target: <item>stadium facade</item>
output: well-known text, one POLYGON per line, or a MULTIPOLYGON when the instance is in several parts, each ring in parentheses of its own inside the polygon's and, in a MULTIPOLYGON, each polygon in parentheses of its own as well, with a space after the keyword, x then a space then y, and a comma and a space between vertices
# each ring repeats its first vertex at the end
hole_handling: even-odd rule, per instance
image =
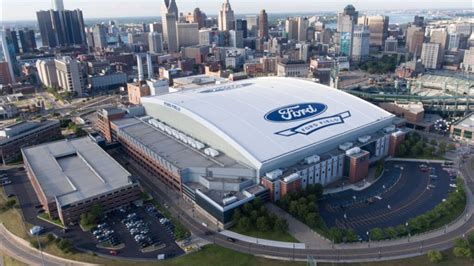
POLYGON ((395 116, 370 103, 341 91, 308 81, 297 79, 272 77, 247 80, 228 84, 211 86, 157 96, 141 98, 147 116, 123 118, 109 123, 116 140, 122 143, 125 151, 160 179, 183 193, 184 197, 195 204, 197 208, 224 227, 230 221, 235 208, 258 197, 276 200, 292 190, 297 190, 316 183, 327 185, 345 177, 354 183, 367 177, 369 165, 395 152, 397 144, 403 139, 404 133, 394 126, 395 116))

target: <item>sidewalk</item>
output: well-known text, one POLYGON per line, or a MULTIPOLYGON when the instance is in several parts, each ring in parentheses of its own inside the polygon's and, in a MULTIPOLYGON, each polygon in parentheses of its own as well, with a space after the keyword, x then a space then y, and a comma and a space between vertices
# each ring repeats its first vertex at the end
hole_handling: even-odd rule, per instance
POLYGON ((306 225, 298 220, 288 213, 272 203, 268 203, 265 205, 269 211, 275 214, 279 217, 285 218, 288 222, 288 232, 299 241, 306 244, 307 247, 313 249, 322 249, 331 248, 332 245, 330 241, 315 232, 310 228, 306 225))
POLYGON ((269 246, 276 247, 287 248, 302 249, 306 249, 306 245, 303 243, 297 243, 287 242, 277 241, 262 239, 257 238, 239 234, 228 230, 225 230, 220 232, 222 233, 220 234, 230 237, 249 243, 254 243, 256 244, 269 246))

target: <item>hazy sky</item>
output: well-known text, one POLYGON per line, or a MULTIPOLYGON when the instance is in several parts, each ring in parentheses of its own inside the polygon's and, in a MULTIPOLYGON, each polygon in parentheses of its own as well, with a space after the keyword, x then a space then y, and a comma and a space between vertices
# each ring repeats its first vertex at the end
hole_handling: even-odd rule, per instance
MULTIPOLYGON (((350 3, 360 10, 401 9, 446 8, 461 8, 466 9, 473 8, 473 0, 389 0, 325 0, 321 1, 315 0, 231 0, 231 5, 236 13, 256 13, 261 9, 265 8, 269 13, 276 12, 308 12, 341 10, 346 5, 350 3)), ((120 17, 151 16, 159 16, 160 7, 164 0, 64 0, 65 9, 74 9, 78 8, 83 10, 85 18, 120 17)), ((36 20, 35 11, 50 9, 51 5, 51 0, 0 0, 1 4, 0 20, 36 20)), ((208 14, 217 14, 221 4, 225 0, 176 0, 180 12, 187 12, 192 10, 198 6, 202 10, 208 14)))

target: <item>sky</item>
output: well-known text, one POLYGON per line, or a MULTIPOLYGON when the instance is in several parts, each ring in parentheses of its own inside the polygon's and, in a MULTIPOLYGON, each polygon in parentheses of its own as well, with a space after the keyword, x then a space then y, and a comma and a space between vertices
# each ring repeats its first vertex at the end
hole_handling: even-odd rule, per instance
MULTIPOLYGON (((268 13, 312 12, 325 11, 334 11, 341 10, 348 4, 352 4, 359 10, 385 10, 396 9, 453 8, 472 9, 474 4, 472 0, 356 0, 325 0, 321 1, 315 0, 230 0, 234 12, 238 14, 249 14, 253 13, 257 14, 261 9, 266 9, 268 13)), ((159 16, 161 4, 165 1, 162 0, 64 0, 65 9, 74 9, 78 8, 82 10, 85 18, 129 17, 159 16)), ((50 9, 52 5, 50 0, 0 0, 1 4, 0 9, 0 20, 10 21, 23 20, 36 20, 36 11, 50 9)), ((206 13, 210 15, 217 14, 221 4, 226 0, 176 0, 180 12, 186 13, 193 10, 195 7, 199 7, 206 13)))

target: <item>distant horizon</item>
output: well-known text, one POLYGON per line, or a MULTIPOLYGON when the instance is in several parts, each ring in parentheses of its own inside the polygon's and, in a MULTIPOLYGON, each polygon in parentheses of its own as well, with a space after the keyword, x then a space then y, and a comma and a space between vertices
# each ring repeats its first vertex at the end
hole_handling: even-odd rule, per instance
MULTIPOLYGON (((338 0, 318 2, 303 0, 292 0, 290 6, 286 0, 261 0, 257 2, 246 0, 230 0, 233 10, 237 15, 258 14, 261 9, 266 9, 267 13, 272 14, 299 13, 303 14, 318 13, 336 13, 342 11, 346 5, 351 4, 355 6, 357 10, 364 12, 378 11, 423 10, 472 10, 472 4, 470 0, 420 0, 416 1, 406 0, 400 0, 396 2, 387 2, 381 3, 377 0, 360 0, 344 1, 338 0), (300 11, 302 10, 313 10, 311 11, 300 11)), ((161 0, 136 0, 132 1, 118 0, 65 0, 64 5, 67 10, 82 9, 85 19, 120 18, 160 17, 161 0)), ((36 12, 42 10, 48 10, 52 8, 50 0, 3 0, 1 5, 0 20, 5 22, 26 21, 32 21, 36 20, 36 12)), ((224 0, 177 0, 178 10, 186 15, 197 7, 210 16, 217 16, 219 10, 224 0)))
MULTIPOLYGON (((361 13, 378 11, 381 12, 394 12, 399 11, 418 12, 422 13, 423 12, 438 10, 446 11, 467 10, 463 8, 446 8, 428 9, 430 8, 422 9, 418 9, 415 8, 411 9, 384 9, 362 10, 356 10, 361 13)), ((98 20, 102 19, 106 20, 115 19, 121 19, 128 18, 132 19, 149 18, 160 18, 161 16, 160 14, 156 15, 134 16, 117 16, 95 17, 88 17, 84 13, 84 20, 98 20)), ((287 14, 301 14, 308 15, 312 14, 316 15, 324 13, 330 13, 335 15, 341 11, 337 10, 329 10, 327 11, 309 11, 303 12, 299 11, 291 12, 266 12, 270 15, 287 14)), ((3 22, 9 23, 16 22, 22 22, 20 23, 29 22, 36 22, 36 16, 32 19, 24 20, 8 20, 4 19, 0 20, 0 25, 3 22)), ((240 17, 238 16, 253 15, 258 15, 258 13, 239 13, 235 12, 235 16, 240 17)), ((218 14, 205 14, 209 17, 217 17, 218 14)), ((69 10, 75 10, 73 9, 66 9, 69 10)), ((49 9, 43 9, 46 10, 51 10, 49 9)))

